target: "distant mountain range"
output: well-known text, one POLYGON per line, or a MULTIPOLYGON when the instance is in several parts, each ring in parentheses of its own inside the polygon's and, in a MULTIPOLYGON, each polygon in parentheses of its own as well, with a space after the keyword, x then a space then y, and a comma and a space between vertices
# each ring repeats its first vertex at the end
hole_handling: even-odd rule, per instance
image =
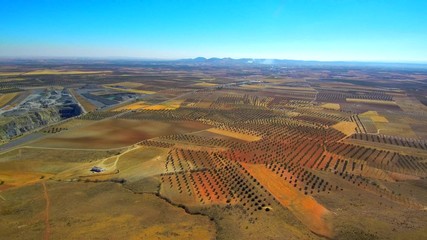
POLYGON ((259 65, 296 66, 308 66, 306 67, 315 66, 331 66, 354 67, 362 67, 366 66, 379 67, 388 67, 411 68, 427 68, 427 63, 407 63, 385 62, 369 62, 347 61, 312 61, 298 60, 276 59, 262 59, 242 58, 238 59, 228 58, 212 58, 196 57, 198 58, 176 60, 177 62, 194 64, 207 65, 259 65))
POLYGON ((162 65, 166 64, 191 65, 220 66, 252 66, 256 65, 260 66, 264 65, 268 66, 293 67, 366 67, 412 69, 420 69, 427 70, 427 63, 414 63, 382 62, 373 62, 351 61, 310 61, 300 60, 278 59, 266 59, 244 58, 235 59, 233 58, 211 58, 199 57, 187 59, 180 59, 176 60, 168 59, 132 58, 119 57, 101 58, 82 57, 80 58, 76 57, 72 58, 64 57, 53 57, 21 58, 0 58, 0 65, 12 63, 17 64, 91 64, 111 64, 152 65, 162 65))

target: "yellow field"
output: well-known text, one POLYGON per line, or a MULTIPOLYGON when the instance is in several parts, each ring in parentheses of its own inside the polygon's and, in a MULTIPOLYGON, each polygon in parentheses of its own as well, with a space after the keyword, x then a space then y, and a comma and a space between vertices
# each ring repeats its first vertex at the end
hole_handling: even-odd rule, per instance
POLYGON ((265 85, 261 84, 257 84, 253 85, 242 85, 241 88, 250 89, 262 89, 266 87, 265 85))
POLYGON ((369 111, 365 112, 359 115, 361 116, 365 116, 369 117, 378 115, 378 112, 374 111, 369 111))
POLYGON ((383 116, 378 114, 378 112, 374 111, 368 111, 360 115, 362 116, 366 116, 370 118, 371 118, 372 121, 376 123, 388 123, 389 121, 383 116))
POLYGON ((4 107, 6 105, 13 99, 21 93, 18 92, 16 92, 14 93, 1 94, 0 97, 0 107, 4 107))
POLYGON ((107 86, 109 85, 104 85, 104 88, 106 88, 118 91, 128 92, 142 94, 153 94, 157 92, 145 90, 131 89, 127 89, 115 87, 107 86))
POLYGON ((146 102, 141 101, 139 102, 138 102, 127 105, 120 107, 117 108, 112 110, 112 111, 116 111, 131 110, 136 110, 144 108, 148 106, 150 106, 145 103, 146 102))
MULTIPOLYGON (((12 82, 25 80, 25 78, 22 78, 12 77, 10 78, 0 79, 0 82, 12 82)), ((0 76, 2 76, 1 74, 3 73, 0 73, 0 76)))
POLYGON ((202 78, 199 80, 206 81, 212 81, 217 79, 213 77, 211 78, 202 78))
POLYGON ((197 83, 192 86, 195 86, 208 87, 217 86, 218 84, 203 82, 199 83, 197 83))
POLYGON ((154 106, 149 106, 143 109, 150 110, 175 110, 173 109, 168 109, 166 106, 162 105, 152 105, 154 106))
POLYGON ((388 120, 383 116, 379 116, 380 115, 376 116, 372 116, 371 119, 376 123, 388 123, 388 120))
POLYGON ((180 106, 184 101, 184 99, 180 99, 176 100, 172 100, 165 103, 160 104, 146 107, 143 109, 150 110, 174 110, 180 107, 180 106))
POLYGON ((348 136, 353 134, 354 133, 357 126, 356 123, 352 122, 350 122, 342 121, 332 126, 332 128, 333 128, 343 133, 348 136))
POLYGON ((336 110, 340 110, 340 105, 336 103, 327 103, 320 106, 326 109, 336 110))
POLYGON ((14 76, 22 74, 22 72, 0 72, 0 76, 14 76))
POLYGON ((207 129, 206 131, 217 134, 242 140, 250 142, 255 141, 257 141, 261 139, 261 137, 251 135, 240 133, 230 131, 216 128, 210 128, 212 129, 207 129))
POLYGON ((381 104, 386 105, 398 105, 395 102, 391 101, 374 100, 366 99, 358 99, 350 98, 346 98, 347 103, 348 102, 365 103, 381 104))

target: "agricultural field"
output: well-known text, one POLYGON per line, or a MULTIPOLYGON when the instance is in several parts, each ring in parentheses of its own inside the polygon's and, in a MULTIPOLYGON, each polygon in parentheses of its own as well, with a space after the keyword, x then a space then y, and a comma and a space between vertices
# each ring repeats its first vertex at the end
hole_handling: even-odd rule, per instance
POLYGON ((20 93, 19 92, 17 93, 8 93, 0 95, 0 108, 7 105, 10 102, 14 99, 19 96, 20 93))
POLYGON ((0 70, 0 102, 3 112, 0 118, 0 133, 6 136, 0 148, 0 239, 80 239, 97 239, 107 236, 112 239, 421 239, 427 239, 427 105, 422 96, 427 96, 427 69, 326 67, 290 66, 278 67, 261 64, 201 65, 190 62, 148 62, 112 64, 92 63, 39 65, 36 61, 0 70), (23 119, 13 125, 7 109, 17 110, 17 105, 28 110, 37 126, 27 128, 23 119), (54 110, 65 108, 57 102, 78 105, 83 111, 70 117, 59 117, 54 110), (57 98, 53 109, 43 115, 31 107, 42 109, 57 98), (12 134, 15 127, 20 134, 12 134))

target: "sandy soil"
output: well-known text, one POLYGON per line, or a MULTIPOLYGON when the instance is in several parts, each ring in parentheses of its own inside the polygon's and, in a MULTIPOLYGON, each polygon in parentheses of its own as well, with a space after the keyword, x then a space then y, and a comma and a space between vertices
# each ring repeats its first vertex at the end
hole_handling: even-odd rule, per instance
POLYGON ((257 141, 261 139, 261 137, 251 135, 240 133, 230 131, 216 128, 212 128, 207 130, 206 131, 218 134, 223 135, 237 139, 246 141, 248 142, 257 141))

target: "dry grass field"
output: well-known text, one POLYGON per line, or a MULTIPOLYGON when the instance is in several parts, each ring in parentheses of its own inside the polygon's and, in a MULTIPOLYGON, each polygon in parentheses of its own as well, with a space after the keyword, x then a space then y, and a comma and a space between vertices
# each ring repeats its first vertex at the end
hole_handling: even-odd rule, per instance
POLYGON ((201 83, 197 83, 192 86, 196 86, 205 87, 211 87, 216 86, 219 84, 204 82, 199 82, 201 83))
POLYGON ((388 123, 387 117, 386 119, 385 117, 378 114, 378 112, 374 111, 368 111, 364 113, 359 116, 366 116, 370 118, 374 123, 388 123))
POLYGON ((320 106, 326 109, 336 110, 340 110, 340 105, 335 103, 327 103, 320 106))
POLYGON ((150 110, 174 110, 180 107, 181 105, 184 101, 183 99, 177 99, 175 100, 168 101, 166 102, 158 105, 148 106, 143 109, 150 110))
POLYGON ((347 98, 346 100, 347 102, 360 103, 368 103, 384 105, 396 105, 396 103, 395 102, 387 101, 378 100, 364 99, 357 99, 347 98))
POLYGON ((0 229, 2 236, 8 239, 20 239, 49 238, 74 239, 83 237, 87 239, 97 239, 107 237, 113 239, 215 239, 215 227, 208 217, 189 215, 183 209, 175 207, 152 194, 135 194, 114 183, 55 183, 47 181, 46 186, 46 194, 44 198, 42 184, 36 184, 18 189, 18 191, 2 193, 3 198, 8 200, 0 202, 2 217, 0 221, 0 229), (20 212, 27 212, 27 218, 21 220, 19 216, 20 212))
POLYGON ((348 136, 353 134, 354 132, 355 134, 355 130, 357 127, 356 123, 352 122, 346 122, 342 121, 344 122, 339 122, 331 127, 343 133, 348 136))
POLYGON ((1 108, 5 106, 14 99, 20 95, 20 94, 18 91, 17 93, 13 93, 1 94, 0 97, 0 108, 1 108))
POLYGON ((233 138, 249 142, 260 140, 262 138, 255 136, 251 135, 237 132, 234 132, 222 129, 214 128, 209 128, 211 129, 207 129, 206 131, 217 134, 222 135, 233 138))
POLYGON ((133 103, 123 106, 114 109, 111 111, 122 111, 137 110, 142 109, 149 106, 143 101, 138 101, 140 102, 133 103))

